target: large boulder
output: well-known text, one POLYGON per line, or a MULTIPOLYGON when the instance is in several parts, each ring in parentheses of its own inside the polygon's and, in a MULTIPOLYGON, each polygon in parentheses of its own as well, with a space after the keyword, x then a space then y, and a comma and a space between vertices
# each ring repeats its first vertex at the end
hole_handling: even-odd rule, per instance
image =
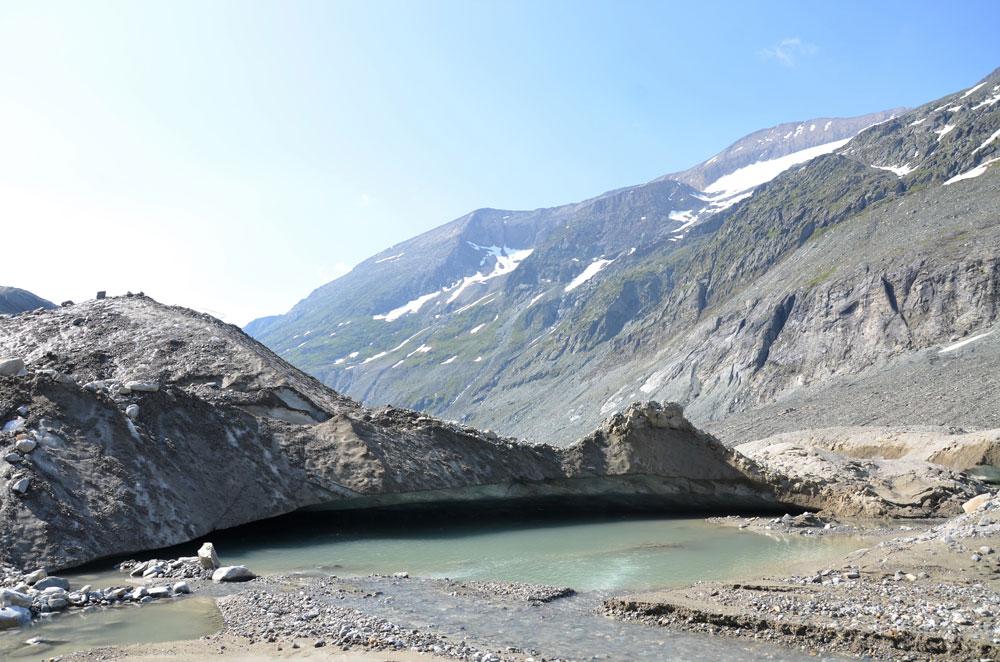
POLYGON ((224 582, 239 582, 248 581, 253 579, 257 576, 245 566, 239 565, 235 566, 223 566, 214 571, 212 575, 212 581, 217 583, 224 582))
POLYGON ((198 551, 197 555, 200 564, 203 569, 214 570, 220 567, 221 563, 214 546, 211 542, 204 542, 198 551))

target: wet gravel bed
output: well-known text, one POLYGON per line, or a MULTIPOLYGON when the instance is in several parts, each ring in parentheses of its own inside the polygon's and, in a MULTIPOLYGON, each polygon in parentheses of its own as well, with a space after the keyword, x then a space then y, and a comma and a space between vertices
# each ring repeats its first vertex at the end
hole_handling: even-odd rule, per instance
POLYGON ((451 640, 445 635, 412 628, 404 628, 384 618, 363 613, 355 608, 334 604, 348 593, 358 593, 357 589, 344 585, 340 580, 316 578, 307 581, 299 580, 297 588, 285 583, 290 578, 274 577, 255 581, 251 588, 220 599, 218 604, 229 633, 249 639, 251 643, 261 641, 270 643, 283 642, 294 648, 309 646, 319 648, 333 645, 347 651, 354 648, 382 651, 414 651, 476 662, 493 662, 522 659, 508 651, 484 650, 469 642, 451 640))
POLYGON ((575 591, 571 588, 513 582, 453 581, 447 581, 441 589, 453 595, 472 595, 495 601, 511 600, 533 604, 545 604, 558 599, 575 595, 575 591))
POLYGON ((771 582, 732 584, 703 584, 668 593, 658 600, 610 599, 603 604, 607 615, 690 631, 810 645, 817 652, 838 651, 884 659, 994 659, 1000 655, 1000 593, 985 583, 958 583, 934 581, 926 572, 865 573, 850 567, 771 582))

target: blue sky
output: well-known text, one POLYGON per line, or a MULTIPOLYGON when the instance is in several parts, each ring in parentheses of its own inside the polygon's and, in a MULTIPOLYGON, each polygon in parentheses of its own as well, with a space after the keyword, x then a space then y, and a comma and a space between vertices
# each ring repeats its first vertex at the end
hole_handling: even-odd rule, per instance
POLYGON ((284 311, 309 291, 383 248, 479 207, 530 208, 570 202, 688 167, 756 128, 817 116, 847 116, 926 101, 970 85, 1000 65, 1000 2, 936 2, 417 2, 243 2, 0 2, 0 214, 5 242, 18 247, 0 259, 0 283, 23 287, 54 300, 87 298, 96 290, 143 290, 164 302, 188 305, 241 324, 258 315, 284 311))

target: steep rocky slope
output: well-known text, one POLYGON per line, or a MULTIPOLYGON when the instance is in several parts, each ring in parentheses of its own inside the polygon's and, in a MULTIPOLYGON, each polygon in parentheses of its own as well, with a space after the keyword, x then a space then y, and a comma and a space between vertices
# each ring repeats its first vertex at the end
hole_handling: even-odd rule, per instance
POLYGON ((677 405, 635 404, 608 418, 595 431, 567 448, 519 442, 401 409, 366 410, 289 365, 236 328, 204 315, 137 296, 96 301, 0 319, 0 445, 4 451, 0 500, 0 561, 26 566, 66 567, 102 557, 161 547, 192 540, 216 530, 299 510, 442 506, 584 508, 610 507, 730 511, 832 507, 837 513, 920 516, 951 512, 982 488, 976 480, 929 464, 859 466, 845 483, 829 462, 806 479, 788 473, 788 454, 772 454, 760 465, 690 425, 677 405), (858 481, 890 484, 885 492, 858 491, 858 481))
POLYGON ((265 333, 259 337, 327 383, 371 403, 391 402, 532 438, 567 442, 632 400, 644 398, 682 402, 692 419, 733 443, 764 435, 822 425, 917 424, 997 428, 997 391, 989 364, 999 346, 991 330, 996 318, 1000 173, 993 164, 1000 156, 1000 72, 976 85, 897 116, 884 116, 849 141, 797 143, 776 152, 765 138, 808 139, 812 122, 792 125, 746 138, 697 168, 654 183, 684 200, 667 215, 680 220, 658 234, 638 233, 653 216, 622 205, 643 186, 590 201, 582 228, 607 227, 618 239, 603 244, 599 234, 564 222, 550 245, 542 246, 469 302, 449 309, 449 290, 418 301, 391 322, 350 315, 313 325, 329 308, 307 299, 297 309, 312 316, 308 328, 280 322, 280 328, 301 328, 296 339, 265 333), (802 148, 828 152, 772 176, 773 163, 803 152, 802 148), (612 222, 594 209, 627 209, 612 222), (750 164, 740 160, 740 148, 753 153, 750 164))
POLYGON ((13 287, 0 286, 0 314, 15 314, 40 308, 53 308, 54 304, 51 302, 25 290, 13 287))

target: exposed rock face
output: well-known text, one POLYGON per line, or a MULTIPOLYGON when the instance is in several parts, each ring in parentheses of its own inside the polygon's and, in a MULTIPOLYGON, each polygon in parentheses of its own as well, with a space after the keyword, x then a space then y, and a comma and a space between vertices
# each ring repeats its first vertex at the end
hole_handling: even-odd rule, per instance
MULTIPOLYGON (((0 559, 21 566, 66 567, 105 556, 162 547, 198 538, 212 531, 303 509, 347 509, 467 503, 477 505, 551 499, 593 507, 602 504, 730 511, 794 507, 840 507, 843 495, 882 473, 903 474, 880 466, 838 490, 835 478, 847 465, 835 464, 817 480, 799 475, 796 464, 769 460, 764 468, 690 425, 678 405, 634 404, 604 422, 596 431, 568 448, 522 443, 399 409, 368 410, 342 397, 292 367, 234 327, 184 309, 163 306, 145 297, 122 297, 0 320, 0 353, 24 357, 28 374, 0 378, 0 445, 19 457, 2 469, 5 488, 0 494, 0 559)), ((896 492, 874 490, 850 504, 850 512, 894 514, 896 492)), ((937 484, 928 473, 926 490, 959 493, 962 501, 978 492, 943 469, 937 484)), ((906 513, 929 515, 950 504, 943 495, 902 504, 906 513)), ((205 566, 218 566, 209 548, 199 552, 205 566)))

